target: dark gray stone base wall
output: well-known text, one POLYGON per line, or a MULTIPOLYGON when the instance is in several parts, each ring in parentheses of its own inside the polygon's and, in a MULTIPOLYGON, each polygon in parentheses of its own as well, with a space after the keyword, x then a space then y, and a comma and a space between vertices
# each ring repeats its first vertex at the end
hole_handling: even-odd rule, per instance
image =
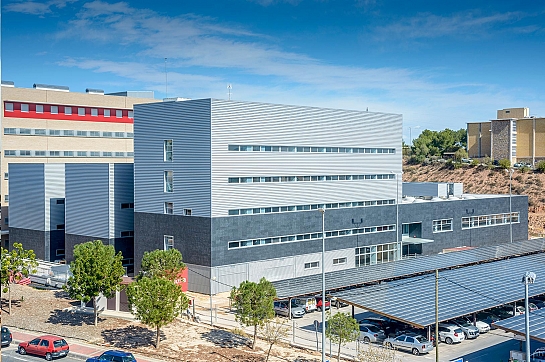
POLYGON ((97 240, 101 240, 107 244, 108 240, 107 239, 90 236, 79 235, 69 234, 65 234, 65 244, 66 262, 69 263, 74 260, 73 251, 75 245, 85 243, 91 241, 97 240))
POLYGON ((140 213, 134 212, 134 250, 135 274, 140 270, 142 257, 145 252, 157 249, 164 250, 164 235, 169 235, 174 236, 174 245, 182 254, 183 259, 185 263, 207 266, 211 266, 210 239, 210 219, 201 217, 171 215, 144 213, 140 213))
POLYGON ((47 236, 48 232, 42 231, 9 227, 9 240, 10 250, 14 243, 21 243, 24 249, 30 249, 35 251, 36 258, 44 260, 48 259, 46 254, 45 243, 47 236))

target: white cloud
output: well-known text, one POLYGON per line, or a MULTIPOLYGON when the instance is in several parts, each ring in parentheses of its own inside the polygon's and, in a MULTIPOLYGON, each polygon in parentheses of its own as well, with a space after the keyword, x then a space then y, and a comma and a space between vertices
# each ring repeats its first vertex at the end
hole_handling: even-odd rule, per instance
POLYGON ((3 11, 8 12, 15 12, 28 14, 35 15, 42 15, 49 14, 53 12, 52 7, 55 7, 59 9, 63 8, 69 3, 73 3, 78 0, 51 0, 46 2, 26 1, 14 2, 4 5, 3 11))

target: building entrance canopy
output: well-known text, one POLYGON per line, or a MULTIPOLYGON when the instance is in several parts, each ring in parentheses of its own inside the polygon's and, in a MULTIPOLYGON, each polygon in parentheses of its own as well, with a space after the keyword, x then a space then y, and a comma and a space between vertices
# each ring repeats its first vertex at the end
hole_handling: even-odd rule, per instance
MULTIPOLYGON (((524 286, 521 282, 521 276, 526 271, 532 271, 538 275, 545 275, 545 253, 534 254, 447 270, 439 271, 439 321, 444 321, 501 305, 518 301, 524 298, 524 286)), ((421 328, 435 324, 435 273, 428 274, 361 287, 334 293, 332 295, 345 302, 406 323, 421 328)), ((545 294, 545 278, 537 278, 535 283, 530 285, 529 292, 530 296, 545 294)))

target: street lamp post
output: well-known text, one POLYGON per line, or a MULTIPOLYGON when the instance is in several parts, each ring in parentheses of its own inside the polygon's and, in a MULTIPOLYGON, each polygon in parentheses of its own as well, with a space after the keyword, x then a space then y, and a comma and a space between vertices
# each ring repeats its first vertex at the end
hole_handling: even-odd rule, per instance
POLYGON ((525 285, 525 329, 526 351, 526 362, 530 362, 530 335, 529 312, 530 314, 528 303, 529 305, 528 296, 529 298, 528 285, 534 283, 536 278, 536 274, 532 272, 526 272, 523 277, 522 281, 525 285))
POLYGON ((514 171, 511 167, 509 170, 509 214, 510 234, 510 241, 512 244, 513 240, 512 221, 512 176, 514 171))
POLYGON ((325 333, 325 312, 326 300, 325 277, 325 209, 323 208, 317 209, 321 212, 322 220, 322 255, 321 259, 322 267, 322 306, 321 310, 322 324, 322 362, 326 362, 325 355, 326 338, 325 333))

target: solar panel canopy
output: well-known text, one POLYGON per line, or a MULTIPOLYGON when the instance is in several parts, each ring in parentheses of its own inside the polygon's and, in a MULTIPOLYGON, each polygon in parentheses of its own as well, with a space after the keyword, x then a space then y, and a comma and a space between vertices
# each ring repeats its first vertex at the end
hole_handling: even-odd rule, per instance
MULTIPOLYGON (((530 336, 531 338, 545 343, 545 310, 539 310, 531 312, 530 313, 529 317, 530 321, 530 336)), ((521 335, 525 335, 525 315, 519 315, 494 323, 495 326, 506 331, 521 335)))

